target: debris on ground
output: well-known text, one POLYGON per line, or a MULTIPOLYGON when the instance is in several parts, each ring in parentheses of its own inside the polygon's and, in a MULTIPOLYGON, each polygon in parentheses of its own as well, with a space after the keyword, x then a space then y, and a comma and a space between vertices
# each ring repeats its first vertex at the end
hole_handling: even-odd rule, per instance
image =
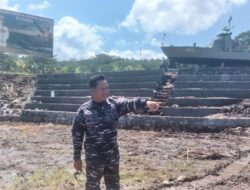
POLYGON ((19 75, 11 74, 13 75, 1 75, 0 78, 0 116, 11 115, 20 115, 23 108, 25 104, 28 100, 32 93, 35 81, 35 77, 31 76, 27 76, 19 75))
POLYGON ((246 117, 250 117, 250 99, 244 99, 244 100, 237 104, 230 105, 228 106, 224 106, 222 111, 224 115, 229 116, 237 116, 246 117))

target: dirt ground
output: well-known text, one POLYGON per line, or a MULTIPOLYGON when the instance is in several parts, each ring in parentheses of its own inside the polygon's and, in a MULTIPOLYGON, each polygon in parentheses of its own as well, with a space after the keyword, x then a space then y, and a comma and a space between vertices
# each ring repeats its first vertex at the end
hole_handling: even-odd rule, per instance
MULTIPOLYGON (((250 128, 246 129, 238 128, 224 131, 220 133, 176 133, 145 131, 119 130, 119 141, 121 156, 120 166, 121 184, 123 190, 127 190, 180 189, 200 189, 209 190, 213 189, 220 190, 245 190, 250 189, 250 128)), ((72 158, 71 126, 61 125, 5 122, 0 122, 0 189, 7 190, 76 190, 83 189, 82 181, 78 184, 73 175, 72 158)))

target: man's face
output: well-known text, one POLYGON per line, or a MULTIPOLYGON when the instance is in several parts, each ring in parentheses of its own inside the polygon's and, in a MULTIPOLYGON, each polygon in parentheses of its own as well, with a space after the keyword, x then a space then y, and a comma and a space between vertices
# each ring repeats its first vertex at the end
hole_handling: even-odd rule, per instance
POLYGON ((96 102, 101 102, 105 101, 108 97, 109 95, 109 91, 108 84, 106 80, 100 80, 102 81, 98 81, 97 84, 96 88, 92 88, 91 90, 91 94, 93 98, 96 102))

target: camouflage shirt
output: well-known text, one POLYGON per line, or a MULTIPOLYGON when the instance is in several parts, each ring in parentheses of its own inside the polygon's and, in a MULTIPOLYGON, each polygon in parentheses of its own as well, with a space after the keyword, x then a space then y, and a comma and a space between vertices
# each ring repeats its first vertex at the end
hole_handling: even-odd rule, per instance
POLYGON ((81 105, 73 122, 72 132, 74 151, 74 160, 81 159, 81 153, 84 136, 85 138, 84 144, 85 152, 85 159, 102 159, 112 154, 119 155, 117 140, 117 136, 118 118, 127 113, 145 109, 147 99, 140 98, 128 99, 118 99, 108 98, 105 102, 101 103, 97 103, 91 100, 81 105))

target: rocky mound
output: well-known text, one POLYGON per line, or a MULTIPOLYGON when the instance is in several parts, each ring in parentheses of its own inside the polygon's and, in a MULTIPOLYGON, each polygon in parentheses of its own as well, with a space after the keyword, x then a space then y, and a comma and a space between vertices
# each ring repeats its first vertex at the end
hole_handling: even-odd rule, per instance
POLYGON ((28 76, 12 74, 10 75, 1 75, 0 78, 0 116, 19 115, 20 115, 22 109, 32 93, 35 81, 35 77, 33 76, 28 76))

